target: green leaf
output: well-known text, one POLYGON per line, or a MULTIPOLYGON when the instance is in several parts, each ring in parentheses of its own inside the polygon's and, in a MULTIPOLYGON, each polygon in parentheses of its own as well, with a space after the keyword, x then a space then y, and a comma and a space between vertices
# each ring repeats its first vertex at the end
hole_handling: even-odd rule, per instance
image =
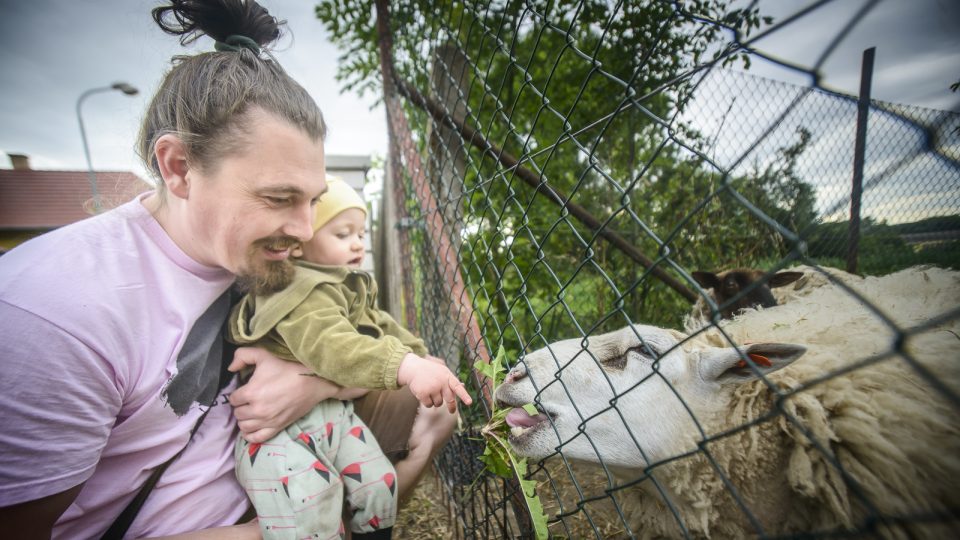
MULTIPOLYGON (((519 458, 514 455, 508 441, 509 427, 504 420, 510 409, 502 408, 493 410, 490 421, 480 430, 487 444, 482 455, 477 458, 485 464, 486 470, 497 476, 508 479, 515 477, 519 480, 524 500, 529 513, 536 538, 540 540, 548 538, 547 519, 541 502, 536 493, 536 481, 527 479, 528 470, 526 458, 519 458)), ((479 373, 491 379, 494 385, 493 390, 502 382, 505 376, 504 364, 506 355, 505 350, 502 346, 492 361, 488 363, 477 360, 474 367, 479 373)), ((522 406, 532 416, 540 413, 532 403, 522 406)))
POLYGON ((524 479, 527 475, 527 463, 526 458, 518 459, 508 450, 508 455, 513 466, 518 476, 525 503, 528 509, 531 520, 534 530, 536 539, 539 540, 548 538, 548 534, 547 519, 541 502, 539 498, 536 494, 536 483, 534 480, 524 479))
POLYGON ((496 372, 495 368, 492 363, 485 362, 485 361, 481 359, 476 361, 473 367, 479 373, 493 380, 495 376, 496 372))
POLYGON ((512 471, 508 458, 504 456, 497 446, 488 445, 483 454, 477 458, 486 465, 486 469, 496 475, 505 478, 512 478, 512 471))
POLYGON ((504 347, 500 347, 495 356, 489 363, 485 362, 481 359, 476 361, 473 367, 477 372, 491 380, 491 395, 494 394, 498 386, 502 383, 505 378, 506 373, 505 364, 506 352, 504 347))
POLYGON ((476 361, 473 368, 498 384, 502 381, 505 374, 505 359, 506 353, 504 348, 500 347, 494 359, 489 362, 485 362, 481 359, 476 361))

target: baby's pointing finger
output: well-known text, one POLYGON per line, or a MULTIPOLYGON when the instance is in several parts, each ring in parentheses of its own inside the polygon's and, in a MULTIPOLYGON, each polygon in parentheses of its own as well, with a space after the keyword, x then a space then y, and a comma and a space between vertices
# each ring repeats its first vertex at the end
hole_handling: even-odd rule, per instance
POLYGON ((451 413, 456 413, 456 396, 454 392, 450 386, 447 385, 442 388, 443 398, 447 406, 448 411, 451 413))
POLYGON ((456 395, 460 397, 461 401, 466 405, 472 405, 472 399, 465 387, 463 383, 457 380, 452 389, 456 395))

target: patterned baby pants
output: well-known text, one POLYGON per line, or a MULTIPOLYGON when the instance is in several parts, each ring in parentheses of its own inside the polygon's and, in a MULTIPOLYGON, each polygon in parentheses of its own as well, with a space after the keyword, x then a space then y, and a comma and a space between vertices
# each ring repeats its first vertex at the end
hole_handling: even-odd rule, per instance
POLYGON ((269 441, 261 444, 247 442, 239 438, 235 447, 237 477, 255 507, 264 540, 271 539, 340 538, 344 536, 343 514, 344 492, 349 503, 350 529, 359 534, 393 526, 397 510, 395 470, 366 426, 354 413, 352 401, 325 400, 269 441))

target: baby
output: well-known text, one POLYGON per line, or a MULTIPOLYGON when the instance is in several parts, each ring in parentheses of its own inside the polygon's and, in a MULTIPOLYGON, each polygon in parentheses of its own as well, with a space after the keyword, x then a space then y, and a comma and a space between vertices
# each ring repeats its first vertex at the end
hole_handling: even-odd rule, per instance
MULTIPOLYGON (((423 343, 376 306, 376 282, 359 267, 363 261, 366 206, 358 193, 340 179, 328 178, 328 189, 316 203, 313 238, 302 246, 302 260, 297 262, 295 280, 285 289, 269 296, 246 295, 231 313, 227 338, 237 344, 263 346, 278 357, 302 363, 318 375, 346 388, 391 389, 405 386, 426 407, 446 405, 451 414, 456 411, 456 397, 471 405, 471 398, 458 378, 439 360, 428 356, 423 343)), ((266 443, 258 444, 239 439, 235 448, 238 478, 254 504, 264 538, 334 538, 345 533, 341 518, 344 492, 350 505, 348 511, 353 538, 389 538, 397 510, 395 470, 364 423, 354 413, 353 402, 331 399, 320 402, 314 409, 266 443)))

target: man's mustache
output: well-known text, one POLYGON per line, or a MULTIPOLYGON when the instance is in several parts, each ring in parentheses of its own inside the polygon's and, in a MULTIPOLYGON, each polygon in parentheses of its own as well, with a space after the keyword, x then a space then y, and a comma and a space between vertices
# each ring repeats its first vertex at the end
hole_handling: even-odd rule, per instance
POLYGON ((274 250, 283 250, 300 244, 300 240, 294 237, 286 236, 281 237, 276 237, 266 238, 259 240, 254 243, 254 247, 265 247, 274 250))

